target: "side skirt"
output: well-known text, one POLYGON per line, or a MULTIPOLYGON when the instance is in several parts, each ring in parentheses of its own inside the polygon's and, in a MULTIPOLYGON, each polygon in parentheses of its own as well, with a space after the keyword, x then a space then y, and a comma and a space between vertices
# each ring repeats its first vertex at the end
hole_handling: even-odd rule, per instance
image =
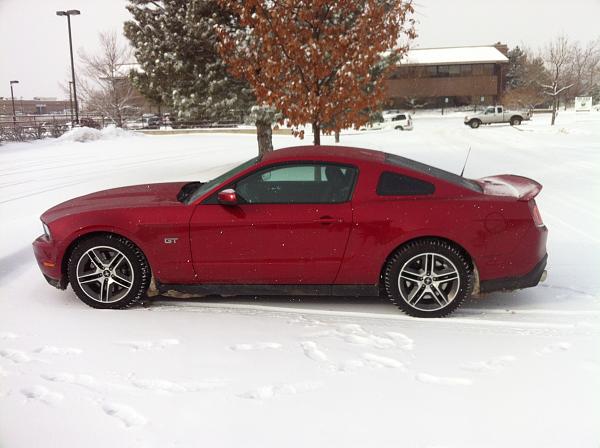
POLYGON ((164 284, 157 282, 156 287, 158 294, 166 297, 183 298, 187 298, 211 296, 258 296, 262 295, 273 296, 283 295, 306 296, 351 296, 355 297, 364 296, 379 296, 379 289, 378 285, 265 285, 251 284, 243 285, 221 284, 164 284))

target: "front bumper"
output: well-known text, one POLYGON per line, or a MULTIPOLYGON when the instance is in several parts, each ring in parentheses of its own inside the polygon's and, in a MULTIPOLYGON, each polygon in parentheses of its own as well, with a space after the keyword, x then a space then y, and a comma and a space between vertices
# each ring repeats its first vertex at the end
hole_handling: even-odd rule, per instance
POLYGON ((547 274, 545 268, 546 268, 548 255, 546 253, 531 271, 524 275, 519 277, 512 277, 496 279, 481 281, 480 286, 480 293, 487 293, 495 291, 508 291, 527 288, 537 286, 540 282, 545 280, 547 274))
POLYGON ((35 240, 32 244, 34 253, 39 267, 48 283, 60 289, 65 289, 67 285, 66 275, 62 271, 57 249, 51 240, 47 236, 43 235, 35 240))

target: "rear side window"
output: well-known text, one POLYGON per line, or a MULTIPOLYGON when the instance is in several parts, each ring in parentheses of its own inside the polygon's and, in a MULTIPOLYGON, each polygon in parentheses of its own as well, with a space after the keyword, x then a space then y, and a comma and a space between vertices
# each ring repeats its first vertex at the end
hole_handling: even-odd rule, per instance
POLYGON ((409 159, 396 155, 385 153, 385 162, 391 165, 409 169, 444 181, 449 182, 479 193, 483 192, 482 188, 476 182, 446 171, 409 159))
POLYGON ((435 190, 435 186, 431 183, 407 176, 396 173, 388 172, 383 172, 380 177, 377 187, 377 194, 381 196, 400 196, 423 195, 433 194, 435 190))

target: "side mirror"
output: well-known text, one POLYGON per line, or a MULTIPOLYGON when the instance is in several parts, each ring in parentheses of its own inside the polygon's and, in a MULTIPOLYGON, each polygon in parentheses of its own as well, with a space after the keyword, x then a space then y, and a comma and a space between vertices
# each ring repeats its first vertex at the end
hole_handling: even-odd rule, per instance
POLYGON ((223 205, 235 205, 238 203, 236 191, 233 189, 226 189, 219 192, 217 198, 219 203, 223 205))

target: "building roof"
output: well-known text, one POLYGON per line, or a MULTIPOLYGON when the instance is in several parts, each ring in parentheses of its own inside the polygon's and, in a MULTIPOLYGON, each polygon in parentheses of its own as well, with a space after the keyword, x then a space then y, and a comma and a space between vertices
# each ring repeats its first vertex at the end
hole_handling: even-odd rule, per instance
POLYGON ((462 64, 477 63, 504 63, 508 62, 508 58, 494 46, 475 46, 471 47, 459 47, 412 49, 401 59, 400 64, 414 65, 462 64))

